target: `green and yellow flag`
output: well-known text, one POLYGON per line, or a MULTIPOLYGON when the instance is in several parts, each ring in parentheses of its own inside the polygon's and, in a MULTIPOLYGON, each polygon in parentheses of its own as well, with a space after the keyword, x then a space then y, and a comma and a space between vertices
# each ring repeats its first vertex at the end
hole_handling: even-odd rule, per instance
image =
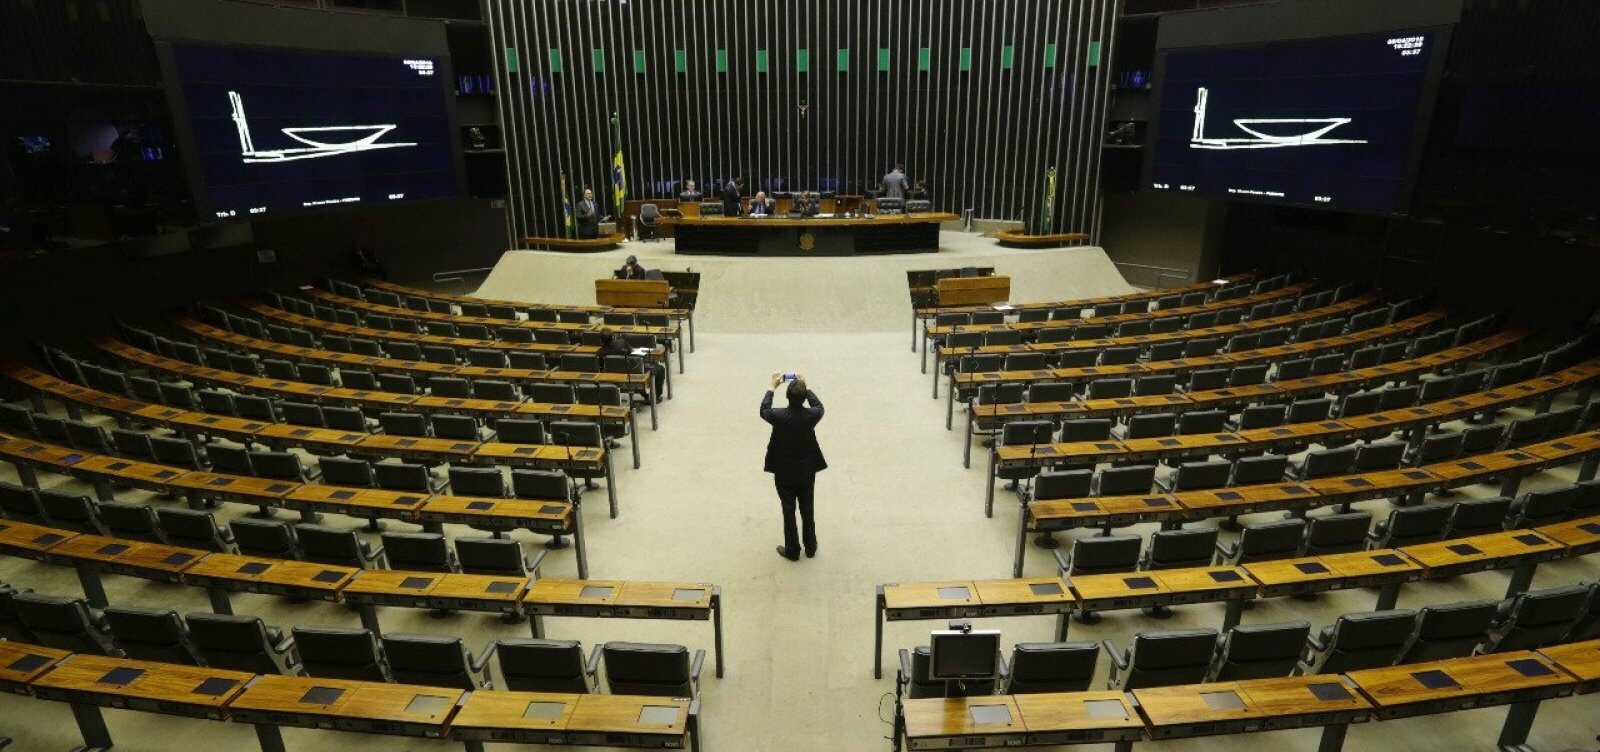
POLYGON ((620 122, 617 114, 613 113, 611 117, 611 126, 613 146, 613 171, 614 211, 619 217, 624 213, 627 194, 627 186, 624 167, 624 160, 620 130, 620 122))
POLYGON ((576 233, 575 220, 572 203, 570 197, 567 178, 563 170, 560 179, 561 198, 563 213, 563 237, 574 238, 576 233))
POLYGON ((1042 235, 1053 234, 1054 200, 1054 195, 1056 191, 1056 170, 1052 167, 1047 167, 1045 175, 1044 192, 1041 204, 1041 210, 1036 233, 1042 235))

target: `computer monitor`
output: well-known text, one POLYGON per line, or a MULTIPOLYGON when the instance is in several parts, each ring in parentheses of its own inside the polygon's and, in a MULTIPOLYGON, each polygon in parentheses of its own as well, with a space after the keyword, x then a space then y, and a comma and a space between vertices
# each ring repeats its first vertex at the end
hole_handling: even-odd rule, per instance
POLYGON ((1000 648, 1000 630, 936 630, 931 633, 929 679, 936 681, 959 681, 993 679, 998 675, 1000 648))

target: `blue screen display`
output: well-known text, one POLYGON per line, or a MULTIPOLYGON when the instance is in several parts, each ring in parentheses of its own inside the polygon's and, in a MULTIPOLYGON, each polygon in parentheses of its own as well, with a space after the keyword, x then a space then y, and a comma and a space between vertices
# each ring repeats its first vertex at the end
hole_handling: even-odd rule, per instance
POLYGON ((253 48, 176 42, 171 45, 173 65, 192 131, 194 155, 202 185, 197 192, 208 216, 224 219, 281 214, 321 208, 457 196, 461 191, 453 148, 450 113, 450 82, 443 61, 427 56, 388 56, 253 48))
POLYGON ((1304 205, 1374 213, 1405 212, 1415 150, 1421 147, 1418 121, 1429 98, 1430 70, 1440 38, 1438 29, 1281 42, 1245 47, 1180 49, 1166 52, 1159 78, 1159 110, 1153 139, 1147 188, 1220 198, 1304 205))

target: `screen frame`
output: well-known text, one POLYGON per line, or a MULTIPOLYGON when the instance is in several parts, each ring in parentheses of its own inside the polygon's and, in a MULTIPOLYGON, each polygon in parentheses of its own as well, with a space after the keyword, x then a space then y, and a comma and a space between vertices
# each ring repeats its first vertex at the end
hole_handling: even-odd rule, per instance
POLYGON ((947 630, 936 630, 930 633, 928 672, 930 681, 968 681, 993 679, 997 677, 1000 663, 1001 635, 1000 630, 973 630, 969 631, 947 630), (976 641, 980 639, 994 646, 991 672, 985 675, 970 674, 957 676, 941 675, 938 670, 939 664, 939 644, 948 641, 976 641))
POLYGON ((1145 132, 1150 135, 1145 145, 1138 192, 1253 204, 1290 207, 1375 216, 1400 217, 1409 216, 1449 52, 1451 36, 1457 24, 1450 23, 1348 33, 1322 34, 1204 45, 1158 47, 1152 68, 1151 115, 1145 132), (1383 211, 1266 197, 1243 198, 1173 190, 1158 190, 1152 187, 1157 150, 1155 140, 1159 134, 1168 53, 1260 48, 1332 39, 1343 39, 1420 33, 1434 34, 1435 48, 1423 77, 1423 92, 1414 117, 1409 153, 1403 177, 1397 190, 1397 202, 1391 211, 1383 211))
POLYGON ((351 213, 379 206, 412 205, 458 200, 468 196, 454 83, 454 72, 449 54, 435 51, 416 52, 361 49, 345 50, 320 47, 236 43, 224 40, 195 38, 155 37, 154 42, 165 95, 190 195, 199 224, 263 221, 308 215, 351 213), (440 80, 445 94, 446 117, 449 133, 450 161, 457 188, 455 195, 389 201, 379 204, 337 204, 300 208, 273 214, 217 217, 208 185, 205 181, 187 100, 183 93, 178 74, 173 44, 190 44, 289 53, 316 53, 377 58, 397 58, 409 54, 422 54, 438 60, 440 80))

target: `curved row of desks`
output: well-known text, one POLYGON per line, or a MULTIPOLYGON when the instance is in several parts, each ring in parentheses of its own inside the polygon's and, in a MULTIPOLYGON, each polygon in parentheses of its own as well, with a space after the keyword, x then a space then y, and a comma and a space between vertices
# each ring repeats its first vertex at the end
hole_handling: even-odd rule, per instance
POLYGON ((1057 466, 1083 466, 1140 460, 1171 462, 1184 459, 1255 452, 1270 452, 1312 444, 1365 439, 1430 426, 1531 402, 1546 402, 1562 392, 1577 388, 1585 389, 1600 373, 1600 356, 1553 373, 1467 395, 1349 418, 1216 433, 1130 439, 1109 439, 1096 441, 1004 446, 991 448, 985 486, 985 514, 992 517, 994 485, 1002 468, 1026 472, 1057 466))
POLYGON ((14 694, 69 703, 86 746, 105 750, 114 744, 100 708, 112 708, 189 718, 252 724, 262 752, 284 752, 283 726, 461 742, 468 752, 483 752, 484 742, 701 749, 698 699, 602 694, 563 694, 485 690, 471 691, 449 688, 242 672, 77 653, 25 643, 0 641, 0 689, 14 694))
POLYGON ((586 538, 579 506, 563 501, 474 497, 329 485, 208 472, 84 451, 0 432, 0 460, 13 464, 25 486, 38 487, 36 471, 41 470, 92 483, 102 501, 115 500, 111 488, 117 485, 188 498, 191 508, 202 509, 205 501, 226 501, 298 511, 306 521, 315 521, 321 513, 341 514, 360 519, 390 519, 422 526, 426 531, 441 532, 444 523, 462 524, 500 532, 521 529, 548 535, 573 535, 579 578, 588 578, 586 538))
POLYGON ((1600 641, 1593 640, 1543 648, 1330 674, 1113 691, 980 696, 946 699, 897 699, 894 749, 957 749, 1111 743, 1118 752, 1129 752, 1135 742, 1302 728, 1323 728, 1318 752, 1339 752, 1349 725, 1505 705, 1511 706, 1494 749, 1522 749, 1541 701, 1600 691, 1600 641))
POLYGON ((1309 293, 1317 284, 1313 279, 1272 290, 1232 299, 1151 311, 1116 314, 1086 318, 1074 318, 1024 322, 1006 322, 990 324, 965 324, 928 326, 925 331, 926 336, 935 337, 964 332, 987 332, 1013 330, 1034 332, 1050 329, 1069 329, 1091 325, 1113 325, 1171 317, 1182 317, 1205 312, 1217 312, 1240 308, 1249 308, 1259 303, 1275 302, 1309 293))
POLYGON ((930 319, 941 313, 966 313, 997 310, 1009 311, 1032 310, 1076 307, 1081 310, 1090 309, 1100 304, 1152 301, 1165 296, 1202 292, 1210 293, 1216 290, 1250 281, 1258 275, 1254 272, 1247 272, 1219 279, 1177 287, 1152 289, 1123 294, 1075 299, 1014 304, 998 309, 991 305, 969 305, 914 308, 914 318, 930 319))
POLYGON ((1064 577, 1060 574, 1045 577, 883 584, 876 589, 874 676, 881 679, 884 622, 926 620, 1045 615, 1057 615, 1056 640, 1066 640, 1071 610, 1101 611, 1138 609, 1221 602, 1226 606, 1221 629, 1225 632, 1238 624, 1246 601, 1356 588, 1379 588, 1374 610, 1394 609, 1404 583, 1493 570, 1513 569, 1507 597, 1527 589, 1540 562, 1587 555, 1600 550, 1600 517, 1589 517, 1530 529, 1505 531, 1396 548, 1228 565, 1064 577))
MULTIPOLYGON (((1239 408, 1253 404, 1291 401, 1297 398, 1353 391, 1396 381, 1414 381, 1427 374, 1484 359, 1525 342, 1532 332, 1518 329, 1497 333, 1465 344, 1416 358, 1317 376, 1208 390, 1177 392, 1169 394, 1047 402, 1027 402, 967 406, 966 433, 971 437, 975 420, 1000 424, 1021 420, 1046 420, 1054 422, 1077 419, 1122 418, 1139 414, 1239 408)), ((970 441, 964 445, 964 452, 970 454, 970 441)))
POLYGON ((543 617, 654 619, 712 621, 717 677, 723 676, 721 587, 709 583, 533 578, 380 569, 368 570, 309 562, 222 553, 87 534, 0 518, 0 555, 74 568, 91 604, 101 608, 108 604, 99 575, 112 574, 205 589, 216 614, 233 614, 231 593, 242 592, 347 604, 358 608, 363 626, 381 635, 379 606, 435 610, 461 610, 529 617, 532 637, 545 637, 543 617))
POLYGON ((531 310, 554 310, 579 311, 599 316, 609 313, 663 315, 673 320, 686 321, 692 319, 692 310, 688 308, 651 308, 596 305, 567 305, 529 302, 455 295, 423 289, 368 277, 360 277, 355 284, 360 287, 376 289, 402 296, 410 296, 449 303, 458 306, 463 303, 511 306, 523 312, 531 310))
MULTIPOLYGON (((348 353, 281 343, 230 332, 186 315, 173 318, 173 323, 181 329, 199 338, 263 356, 273 356, 297 362, 309 362, 340 368, 357 368, 377 372, 407 375, 419 380, 437 377, 504 380, 521 384, 542 383, 577 385, 595 384, 616 386, 624 394, 640 394, 646 396, 653 430, 658 427, 656 408, 657 397, 653 377, 643 373, 569 371, 554 369, 505 368, 406 360, 348 353)), ((464 404, 455 406, 459 415, 463 413, 464 404)))

